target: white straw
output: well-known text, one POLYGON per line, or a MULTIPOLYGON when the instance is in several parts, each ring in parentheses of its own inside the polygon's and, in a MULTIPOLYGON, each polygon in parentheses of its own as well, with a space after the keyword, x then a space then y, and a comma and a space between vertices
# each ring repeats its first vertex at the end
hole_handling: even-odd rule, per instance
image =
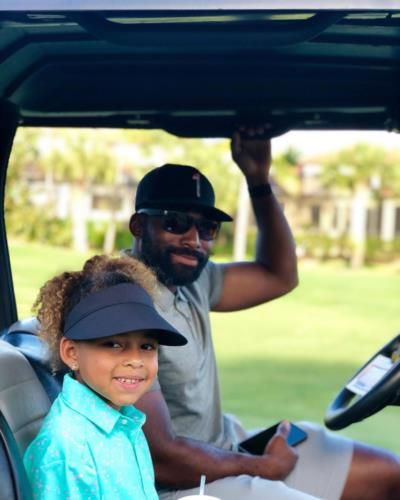
POLYGON ((204 493, 206 477, 205 475, 201 475, 200 484, 200 488, 199 495, 202 496, 204 495, 204 493))

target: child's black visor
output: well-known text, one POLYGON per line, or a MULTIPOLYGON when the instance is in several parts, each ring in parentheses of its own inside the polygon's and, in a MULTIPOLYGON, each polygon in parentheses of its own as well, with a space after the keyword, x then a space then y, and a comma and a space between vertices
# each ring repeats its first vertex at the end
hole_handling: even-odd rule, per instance
POLYGON ((185 345, 188 340, 175 329, 175 328, 162 318, 156 310, 150 297, 140 286, 132 283, 122 283, 91 294, 81 300, 68 314, 64 326, 64 337, 74 340, 90 340, 137 331, 149 332, 163 345, 185 345))

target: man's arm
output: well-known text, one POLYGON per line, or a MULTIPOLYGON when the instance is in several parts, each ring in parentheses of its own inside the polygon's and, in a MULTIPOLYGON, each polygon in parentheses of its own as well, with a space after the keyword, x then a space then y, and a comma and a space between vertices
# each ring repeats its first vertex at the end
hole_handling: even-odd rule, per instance
MULTIPOLYGON (((298 284, 297 263, 294 243, 290 228, 277 200, 273 194, 267 194, 251 199, 258 230, 255 261, 229 264, 225 264, 224 284, 221 296, 217 304, 212 308, 216 311, 227 311, 243 309, 257 305, 281 296, 295 288, 298 284)), ((249 139, 243 139, 239 133, 235 133, 231 143, 232 157, 242 171, 250 188, 268 183, 271 163, 271 142, 257 138, 257 131, 248 130, 246 134, 255 136, 249 139)))
POLYGON ((289 424, 283 424, 266 447, 266 454, 262 456, 253 456, 224 450, 192 439, 177 436, 173 433, 169 412, 161 391, 151 391, 144 395, 135 405, 148 416, 144 429, 149 445, 155 469, 156 480, 159 484, 180 489, 198 486, 201 474, 205 474, 208 482, 230 476, 245 474, 276 480, 284 479, 293 468, 297 460, 296 451, 287 444, 286 440, 289 430, 289 424))

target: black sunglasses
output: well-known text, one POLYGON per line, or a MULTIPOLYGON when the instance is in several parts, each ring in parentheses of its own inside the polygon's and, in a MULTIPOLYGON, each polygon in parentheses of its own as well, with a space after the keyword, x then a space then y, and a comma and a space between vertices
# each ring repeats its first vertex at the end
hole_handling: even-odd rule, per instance
POLYGON ((214 240, 218 234, 220 226, 220 222, 201 217, 197 218, 183 212, 158 209, 140 209, 137 213, 153 216, 157 216, 161 218, 162 228, 166 231, 171 233, 180 235, 186 233, 191 227, 195 226, 199 235, 200 239, 208 241, 214 240))

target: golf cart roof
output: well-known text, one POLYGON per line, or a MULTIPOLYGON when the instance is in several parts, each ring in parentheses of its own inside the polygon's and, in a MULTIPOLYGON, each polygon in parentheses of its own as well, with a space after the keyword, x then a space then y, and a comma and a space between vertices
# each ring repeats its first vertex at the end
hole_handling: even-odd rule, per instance
POLYGON ((146 128, 164 129, 182 137, 228 137, 242 123, 269 123, 271 137, 292 129, 303 130, 333 130, 338 129, 397 130, 400 118, 400 8, 394 9, 395 2, 379 2, 379 9, 369 7, 377 2, 362 2, 367 7, 342 10, 349 2, 325 2, 323 10, 314 8, 318 2, 304 2, 302 9, 288 10, 294 2, 284 2, 285 10, 271 9, 271 2, 200 2, 195 11, 189 1, 171 2, 148 1, 145 10, 139 9, 138 2, 114 2, 112 10, 106 8, 109 2, 80 1, 81 9, 72 1, 40 1, 14 1, 13 10, 0 10, 0 103, 17 113, 19 124, 29 126, 56 126, 146 128))

